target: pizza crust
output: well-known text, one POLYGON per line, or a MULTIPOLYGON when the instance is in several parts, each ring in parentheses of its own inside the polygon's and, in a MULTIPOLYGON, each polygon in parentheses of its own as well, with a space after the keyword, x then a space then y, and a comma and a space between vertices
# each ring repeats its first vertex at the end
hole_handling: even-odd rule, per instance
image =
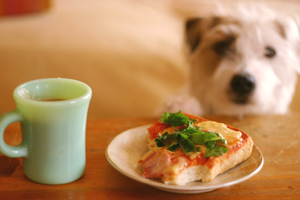
POLYGON ((188 167, 183 169, 181 173, 175 179, 171 181, 164 181, 165 183, 170 184, 179 185, 183 185, 189 182, 201 180, 203 182, 208 182, 212 180, 217 176, 236 166, 238 164, 244 161, 248 158, 249 158, 252 152, 253 143, 252 140, 248 140, 248 142, 243 145, 240 149, 236 151, 231 153, 230 155, 226 154, 223 156, 218 157, 214 157, 210 162, 211 168, 208 167, 208 165, 200 165, 188 167))

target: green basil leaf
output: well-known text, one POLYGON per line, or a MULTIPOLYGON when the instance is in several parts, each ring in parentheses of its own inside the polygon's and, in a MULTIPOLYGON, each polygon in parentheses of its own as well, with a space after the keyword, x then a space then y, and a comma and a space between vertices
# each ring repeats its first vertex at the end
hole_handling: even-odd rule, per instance
POLYGON ((184 134, 180 134, 181 138, 182 138, 186 140, 188 139, 188 136, 184 134))
POLYGON ((194 133, 198 131, 197 127, 190 125, 186 128, 185 128, 183 132, 186 133, 194 133))
POLYGON ((178 143, 173 143, 166 149, 170 151, 174 151, 181 146, 180 145, 179 143, 178 143))
POLYGON ((216 133, 210 132, 204 132, 200 130, 201 131, 196 131, 198 132, 193 133, 193 135, 191 139, 194 143, 201 145, 203 145, 208 142, 213 141, 219 140, 218 139, 218 135, 217 137, 216 133))
POLYGON ((189 139, 185 139, 185 138, 180 141, 180 146, 185 153, 189 153, 190 152, 195 151, 195 146, 189 139))
POLYGON ((158 147, 163 147, 167 145, 161 140, 156 138, 155 140, 156 144, 158 147))
POLYGON ((219 137, 221 138, 217 141, 220 143, 224 146, 228 145, 227 144, 227 141, 222 135, 217 133, 218 137, 219 137))
POLYGON ((205 143, 205 146, 210 149, 212 150, 212 149, 216 148, 217 141, 213 140, 215 141, 210 141, 205 143))
POLYGON ((166 139, 167 141, 167 137, 168 133, 167 132, 163 134, 165 135, 161 136, 159 133, 158 138, 159 139, 165 143, 167 142, 166 139))
POLYGON ((213 149, 208 149, 207 147, 206 152, 204 156, 204 157, 219 156, 225 154, 228 150, 227 148, 223 147, 217 147, 213 149))
MULTIPOLYGON (((175 140, 176 140, 177 136, 178 138, 177 134, 168 134, 166 137, 167 140, 172 140, 170 141, 175 140)), ((172 143, 172 142, 171 141, 171 143, 172 143)))
POLYGON ((180 110, 178 113, 170 113, 166 112, 161 116, 160 121, 162 121, 164 123, 168 124, 172 126, 175 126, 188 125, 189 121, 189 118, 183 114, 182 114, 180 110))

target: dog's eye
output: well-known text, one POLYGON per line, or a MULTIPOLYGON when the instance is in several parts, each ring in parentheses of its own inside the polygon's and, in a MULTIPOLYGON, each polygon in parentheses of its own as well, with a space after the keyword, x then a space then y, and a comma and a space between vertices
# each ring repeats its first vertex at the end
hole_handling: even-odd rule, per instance
POLYGON ((229 47, 230 43, 228 42, 218 42, 220 43, 216 43, 214 46, 214 51, 219 55, 225 55, 226 53, 229 49, 229 47))
POLYGON ((265 49, 266 51, 264 55, 269 58, 271 58, 275 56, 276 54, 276 52, 274 48, 269 46, 268 45, 265 49))

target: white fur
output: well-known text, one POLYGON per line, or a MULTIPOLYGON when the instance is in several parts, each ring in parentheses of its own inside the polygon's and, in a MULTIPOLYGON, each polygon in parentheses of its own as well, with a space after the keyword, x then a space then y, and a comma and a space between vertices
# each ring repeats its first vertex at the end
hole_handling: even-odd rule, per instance
POLYGON ((177 112, 178 110, 199 115, 203 115, 212 114, 242 116, 246 114, 282 114, 287 113, 293 96, 297 79, 297 72, 300 72, 299 54, 300 40, 299 26, 294 18, 290 17, 285 14, 279 13, 267 8, 250 7, 250 8, 240 7, 236 11, 230 10, 222 10, 215 15, 222 18, 238 20, 239 25, 232 23, 219 24, 212 28, 207 28, 209 23, 209 19, 202 19, 201 30, 201 41, 195 50, 189 53, 188 57, 190 61, 190 75, 187 94, 170 97, 162 108, 162 111, 177 112), (232 94, 229 87, 232 76, 241 72, 246 72, 254 77, 256 84, 247 104, 236 104, 231 100, 232 94), (225 35, 230 34, 238 35, 234 44, 235 51, 225 57, 221 58, 219 62, 215 63, 214 55, 211 53, 212 43, 220 39, 220 33, 225 35), (275 48, 276 52, 276 56, 270 59, 264 56, 266 46, 271 46, 275 48), (209 67, 214 69, 212 73, 209 67), (202 108, 199 107, 199 102, 202 108))

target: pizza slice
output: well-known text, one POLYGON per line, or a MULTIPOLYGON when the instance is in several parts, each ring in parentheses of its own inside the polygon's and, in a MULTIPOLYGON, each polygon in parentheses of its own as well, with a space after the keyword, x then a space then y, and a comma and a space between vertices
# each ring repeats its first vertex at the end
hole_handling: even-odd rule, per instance
POLYGON ((160 120, 150 126, 147 135, 147 139, 149 150, 139 161, 143 169, 142 177, 149 178, 160 178, 165 184, 183 185, 189 182, 200 180, 203 182, 209 182, 218 175, 232 168, 250 157, 252 150, 253 142, 250 136, 244 132, 233 127, 220 123, 212 121, 196 116, 179 112, 177 113, 166 113, 161 116, 160 120))

